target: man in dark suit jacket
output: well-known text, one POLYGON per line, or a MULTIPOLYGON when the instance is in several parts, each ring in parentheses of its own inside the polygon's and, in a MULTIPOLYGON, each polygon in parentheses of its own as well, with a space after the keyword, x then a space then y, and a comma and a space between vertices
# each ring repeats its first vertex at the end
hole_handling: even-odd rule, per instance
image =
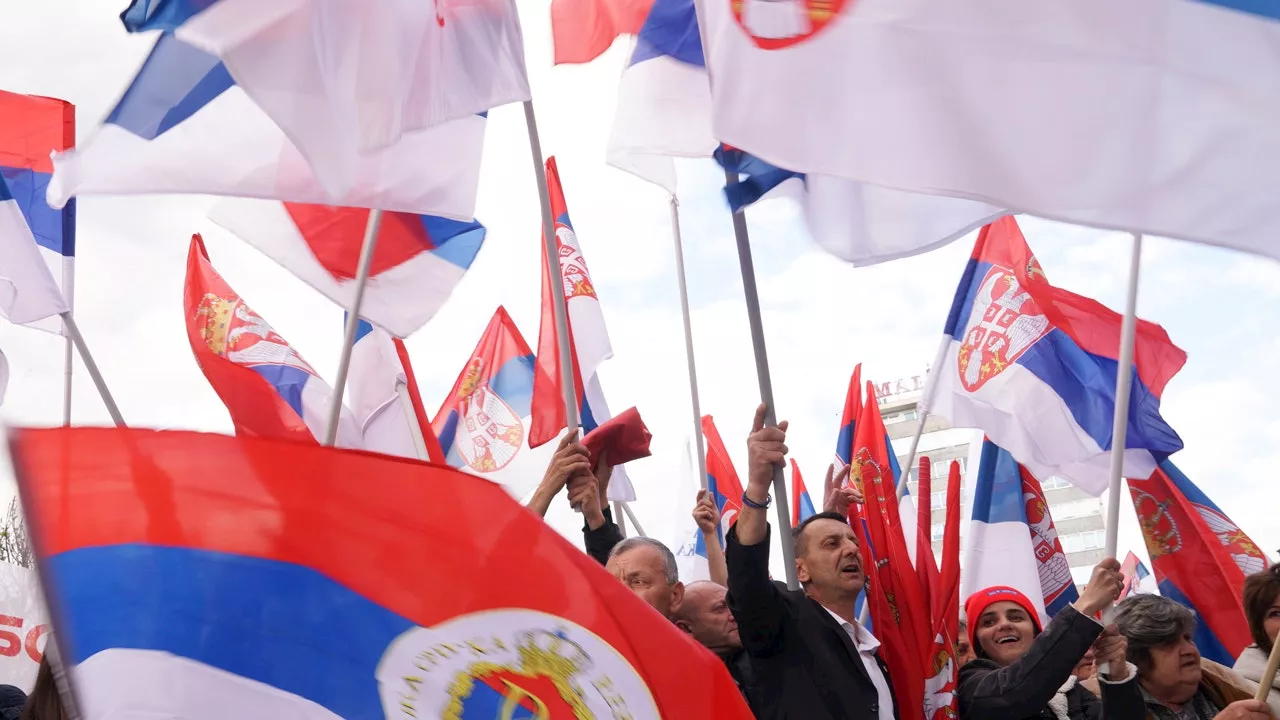
POLYGON ((846 515, 850 491, 828 492, 826 511, 807 519, 794 533, 797 576, 804 590, 788 591, 785 584, 772 582, 768 577, 769 534, 767 518, 773 469, 785 463, 785 422, 776 427, 763 427, 764 408, 758 408, 748 446, 749 473, 741 511, 728 537, 729 602, 753 671, 749 697, 753 711, 762 720, 789 718, 809 720, 893 720, 897 717, 887 671, 878 654, 879 641, 856 622, 855 602, 865 583, 856 536, 838 507, 842 501, 846 515))

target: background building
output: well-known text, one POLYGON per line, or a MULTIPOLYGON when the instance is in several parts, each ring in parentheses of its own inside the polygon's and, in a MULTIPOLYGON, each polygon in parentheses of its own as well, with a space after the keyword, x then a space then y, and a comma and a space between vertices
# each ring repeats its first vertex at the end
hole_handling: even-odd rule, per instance
MULTIPOLYGON (((967 536, 972 502, 971 470, 976 470, 981 447, 981 433, 971 429, 954 429, 942 418, 931 416, 927 418, 917 455, 927 456, 932 463, 931 534, 935 555, 941 554, 946 504, 946 486, 951 460, 960 462, 962 481, 961 536, 967 536)), ((1040 478, 1059 537, 1077 585, 1086 584, 1094 565, 1104 557, 1105 538, 1103 504, 1101 499, 1092 497, 1060 477, 1040 478)), ((916 376, 876 385, 877 397, 886 428, 900 463, 905 465, 911 441, 919 420, 917 405, 923 389, 924 376, 916 376)), ((913 498, 918 497, 918 459, 915 467, 911 467, 908 488, 913 498)))

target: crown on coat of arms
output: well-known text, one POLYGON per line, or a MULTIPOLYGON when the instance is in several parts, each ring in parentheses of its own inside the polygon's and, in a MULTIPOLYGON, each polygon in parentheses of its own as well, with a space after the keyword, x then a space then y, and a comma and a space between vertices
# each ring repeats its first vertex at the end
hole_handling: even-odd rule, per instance
POLYGON ((461 399, 467 397, 474 393, 482 383, 481 380, 481 374, 484 367, 484 359, 480 357, 473 357, 469 363, 459 388, 458 395, 461 399))
POLYGON ((232 301, 212 293, 205 293, 195 314, 197 320, 203 318, 204 322, 200 329, 201 337, 211 351, 220 356, 225 356, 228 349, 228 337, 230 325, 236 303, 232 301))

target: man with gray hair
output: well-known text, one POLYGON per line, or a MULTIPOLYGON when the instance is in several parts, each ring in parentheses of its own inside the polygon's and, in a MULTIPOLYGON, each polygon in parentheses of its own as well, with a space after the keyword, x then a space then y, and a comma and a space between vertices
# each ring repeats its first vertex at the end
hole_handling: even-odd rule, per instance
POLYGON ((684 588, 679 579, 675 556, 669 548, 660 541, 647 537, 630 537, 614 545, 609 554, 605 569, 634 593, 665 617, 672 619, 683 599, 684 588))
POLYGON ((1132 596, 1119 604, 1114 621, 1127 640, 1127 658, 1137 669, 1138 681, 1151 720, 1267 720, 1271 717, 1267 705, 1255 700, 1233 672, 1223 666, 1202 659, 1193 639, 1196 627, 1196 616, 1190 609, 1166 597, 1145 594, 1132 596))

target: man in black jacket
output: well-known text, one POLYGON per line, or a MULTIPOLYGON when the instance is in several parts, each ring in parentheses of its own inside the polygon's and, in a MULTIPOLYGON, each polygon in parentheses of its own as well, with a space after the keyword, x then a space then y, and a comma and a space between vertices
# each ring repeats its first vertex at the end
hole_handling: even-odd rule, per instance
MULTIPOLYGON (((764 428, 764 405, 758 407, 748 446, 748 484, 742 500, 743 507, 728 537, 729 604, 737 621, 742 643, 749 655, 754 678, 752 709, 760 720, 791 718, 810 720, 894 720, 896 713, 887 671, 877 653, 879 642, 856 621, 855 602, 865 583, 856 536, 841 512, 828 511, 810 517, 794 533, 797 576, 804 590, 792 591, 768 578, 769 536, 767 517, 773 471, 785 463, 785 422, 775 427, 764 428)), ((827 509, 839 505, 828 500, 827 509)))

